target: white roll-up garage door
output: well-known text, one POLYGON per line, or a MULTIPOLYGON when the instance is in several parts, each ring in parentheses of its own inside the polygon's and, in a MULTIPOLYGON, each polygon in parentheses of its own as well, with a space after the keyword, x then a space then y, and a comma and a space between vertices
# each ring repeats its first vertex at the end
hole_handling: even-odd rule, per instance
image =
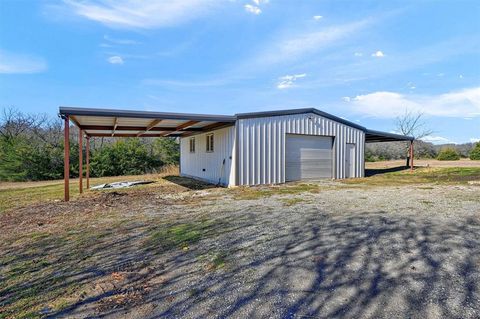
POLYGON ((286 137, 285 159, 286 181, 292 181, 306 179, 332 178, 333 166, 333 137, 307 135, 287 134, 286 137))

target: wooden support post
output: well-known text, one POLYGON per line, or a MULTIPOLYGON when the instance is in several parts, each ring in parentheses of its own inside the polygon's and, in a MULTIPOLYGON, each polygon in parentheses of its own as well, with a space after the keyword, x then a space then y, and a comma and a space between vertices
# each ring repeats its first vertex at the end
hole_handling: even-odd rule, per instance
POLYGON ((89 156, 90 150, 90 138, 88 135, 86 138, 86 183, 87 191, 90 187, 89 178, 89 173, 90 169, 89 160, 90 154, 89 156))
POLYGON ((69 201, 69 175, 70 171, 69 166, 69 158, 70 154, 69 145, 69 117, 65 115, 64 120, 64 199, 65 201, 69 201))
POLYGON ((79 137, 78 135, 79 141, 78 139, 79 147, 79 192, 80 194, 83 193, 83 133, 82 129, 79 129, 79 137))
POLYGON ((410 143, 410 166, 412 172, 414 168, 414 145, 412 140, 410 143))

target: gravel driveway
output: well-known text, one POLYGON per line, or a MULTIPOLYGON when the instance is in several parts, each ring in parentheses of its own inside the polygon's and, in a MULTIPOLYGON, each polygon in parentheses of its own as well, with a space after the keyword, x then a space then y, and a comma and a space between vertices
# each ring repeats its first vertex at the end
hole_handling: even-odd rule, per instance
MULTIPOLYGON (((127 307, 98 308, 98 303, 89 303, 63 313, 64 317, 159 318, 425 318, 480 318, 480 188, 476 186, 416 186, 362 187, 329 182, 321 185, 318 191, 274 195, 245 200, 223 190, 201 191, 194 194, 206 197, 200 206, 185 206, 181 216, 186 221, 209 216, 208 232, 212 234, 191 245, 148 260, 147 274, 133 271, 124 273, 148 286, 142 301, 127 307)), ((176 208, 171 207, 163 211, 149 210, 149 214, 173 214, 176 208)), ((174 196, 193 196, 189 193, 174 196)))
POLYGON ((395 186, 356 184, 329 181, 310 184, 295 184, 256 188, 206 188, 194 190, 168 183, 122 193, 112 192, 90 195, 68 203, 44 203, 0 214, 0 282, 6 279, 5 286, 0 285, 0 318, 29 317, 46 318, 480 318, 480 186, 476 184, 444 184, 424 183, 395 186))

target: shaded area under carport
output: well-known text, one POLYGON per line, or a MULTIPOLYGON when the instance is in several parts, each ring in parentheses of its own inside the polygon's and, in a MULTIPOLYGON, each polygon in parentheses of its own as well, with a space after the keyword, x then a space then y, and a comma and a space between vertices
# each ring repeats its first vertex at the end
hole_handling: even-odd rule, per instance
MULTIPOLYGON (((413 161, 414 157, 414 148, 413 144, 414 140, 414 137, 410 136, 396 134, 372 130, 367 129, 365 133, 365 143, 370 143, 393 142, 401 142, 403 141, 410 142, 409 151, 409 156, 406 167, 410 166, 410 168, 413 172, 414 165, 413 161)), ((404 165, 399 167, 392 168, 386 169, 375 169, 365 170, 365 176, 367 177, 382 173, 392 172, 399 171, 405 169, 404 165)))

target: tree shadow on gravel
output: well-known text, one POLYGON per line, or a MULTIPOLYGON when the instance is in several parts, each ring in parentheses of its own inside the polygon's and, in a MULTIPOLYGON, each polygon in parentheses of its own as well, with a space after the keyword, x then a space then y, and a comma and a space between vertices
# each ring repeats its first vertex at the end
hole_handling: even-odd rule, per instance
POLYGON ((57 307, 46 304, 43 317, 124 317, 129 315, 146 318, 355 318, 476 318, 480 316, 479 288, 480 278, 480 225, 477 219, 450 220, 404 217, 383 212, 330 215, 313 208, 300 212, 289 210, 262 214, 249 212, 249 207, 208 220, 179 221, 170 225, 154 225, 139 222, 120 227, 113 227, 103 235, 70 233, 64 236, 40 238, 22 251, 10 252, 13 258, 0 265, 4 276, 26 276, 19 284, 0 287, 0 307, 5 307, 20 300, 36 303, 35 296, 40 294, 53 299, 75 292, 77 298, 57 307))
POLYGON ((179 276, 149 297, 152 302, 161 304, 150 317, 201 317, 306 318, 474 318, 480 317, 479 286, 480 226, 477 220, 467 220, 447 224, 426 219, 394 217, 385 212, 357 214, 332 218, 317 212, 297 224, 281 226, 271 233, 262 233, 260 225, 266 221, 251 217, 244 221, 239 234, 230 233, 224 246, 230 249, 230 262, 225 270, 215 274, 201 273, 195 281, 181 275, 189 272, 189 263, 176 265, 179 276), (249 236, 248 229, 253 231, 249 236))

